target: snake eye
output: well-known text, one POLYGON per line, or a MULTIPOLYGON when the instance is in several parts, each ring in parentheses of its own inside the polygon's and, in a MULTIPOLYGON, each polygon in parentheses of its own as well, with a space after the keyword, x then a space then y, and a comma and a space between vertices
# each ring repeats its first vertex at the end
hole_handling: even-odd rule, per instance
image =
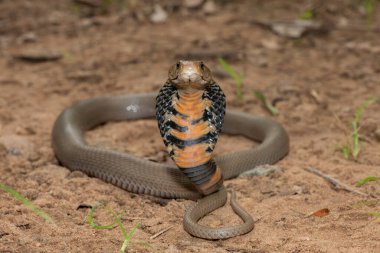
POLYGON ((180 61, 179 60, 176 64, 171 66, 169 70, 169 78, 170 80, 174 80, 178 78, 178 76, 181 65, 180 61))
POLYGON ((201 61, 200 66, 203 71, 205 68, 205 66, 203 62, 202 63, 201 61))

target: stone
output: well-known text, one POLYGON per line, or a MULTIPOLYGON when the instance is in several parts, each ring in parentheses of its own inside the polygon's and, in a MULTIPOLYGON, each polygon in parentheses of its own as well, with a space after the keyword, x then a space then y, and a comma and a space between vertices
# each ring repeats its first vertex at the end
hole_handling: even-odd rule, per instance
POLYGON ((154 10, 150 17, 150 20, 154 23, 162 23, 166 21, 168 17, 168 16, 165 10, 159 5, 155 5, 154 10))

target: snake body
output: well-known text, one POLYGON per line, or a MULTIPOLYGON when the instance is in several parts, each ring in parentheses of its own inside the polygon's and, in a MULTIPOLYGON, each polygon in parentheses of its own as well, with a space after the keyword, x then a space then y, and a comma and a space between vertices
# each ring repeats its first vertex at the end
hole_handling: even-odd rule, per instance
MULTIPOLYGON (((202 226, 196 222, 205 215, 225 204, 228 196, 222 180, 232 178, 261 164, 271 164, 276 162, 287 154, 289 147, 289 140, 285 130, 279 124, 272 120, 264 117, 252 116, 246 113, 227 111, 224 118, 223 100, 224 96, 219 95, 219 110, 210 109, 215 101, 206 102, 199 108, 192 111, 181 110, 178 100, 169 100, 167 105, 177 108, 182 119, 189 118, 189 114, 203 112, 207 109, 212 112, 222 111, 223 116, 217 121, 210 123, 207 117, 202 117, 203 121, 207 123, 201 132, 209 137, 204 142, 194 141, 198 132, 176 131, 170 130, 171 122, 176 120, 173 116, 160 114, 160 108, 156 108, 161 97, 151 94, 137 94, 128 96, 98 97, 81 101, 64 110, 57 119, 53 127, 52 136, 52 147, 59 161, 65 166, 73 170, 79 170, 91 176, 96 177, 131 192, 167 198, 181 198, 198 200, 196 204, 191 207, 186 211, 183 223, 186 231, 197 237, 208 239, 223 239, 246 233, 252 230, 254 226, 253 220, 249 214, 239 206, 233 192, 231 198, 231 205, 233 209, 242 219, 245 223, 229 227, 213 228, 202 226), (105 122, 151 118, 157 115, 161 134, 171 156, 180 169, 142 159, 126 153, 94 147, 87 144, 84 137, 85 132, 105 122), (211 153, 221 129, 225 133, 242 135, 253 140, 261 142, 257 147, 219 156, 213 159, 211 153), (182 140, 182 144, 196 145, 194 149, 199 153, 196 157, 191 157, 189 153, 184 152, 184 146, 178 150, 179 145, 174 138, 166 138, 170 135, 182 140), (223 129, 217 124, 220 120, 224 121, 223 129), (197 157, 201 160, 195 161, 197 157), (203 147, 202 152, 199 146, 203 147)), ((188 77, 190 82, 192 78, 199 83, 203 83, 207 86, 214 83, 207 68, 197 68, 201 73, 201 81, 196 76, 188 77)), ((177 64, 169 71, 169 80, 175 80, 183 74, 177 64)), ((188 124, 187 128, 173 127, 179 130, 190 129, 188 124)), ((186 66, 186 61, 180 63, 186 66)), ((182 88, 177 84, 176 89, 182 88)), ((208 96, 201 96, 202 100, 208 96)), ((197 62, 198 66, 202 63, 197 62)))

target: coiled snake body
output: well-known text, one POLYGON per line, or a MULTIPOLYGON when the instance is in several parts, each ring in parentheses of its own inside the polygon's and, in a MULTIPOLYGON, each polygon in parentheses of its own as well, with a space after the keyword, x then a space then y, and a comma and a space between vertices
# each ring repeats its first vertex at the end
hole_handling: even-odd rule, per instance
POLYGON ((247 233, 253 229, 254 223, 250 215, 237 204, 234 192, 231 197, 231 206, 245 223, 229 227, 213 228, 199 225, 197 220, 226 203, 227 193, 222 180, 234 177, 261 164, 273 164, 287 154, 289 147, 288 137, 284 129, 274 121, 263 117, 252 116, 244 113, 227 111, 225 116, 225 104, 224 95, 219 86, 213 81, 209 69, 201 62, 180 61, 170 68, 168 80, 158 94, 144 94, 116 97, 99 97, 81 101, 63 111, 54 124, 52 135, 52 146, 59 161, 72 170, 79 170, 91 176, 97 177, 131 192, 169 198, 198 199, 197 203, 186 211, 183 223, 186 231, 195 236, 207 239, 223 239, 247 233), (87 144, 83 136, 86 131, 104 122, 150 118, 155 115, 158 121, 159 129, 169 153, 178 168, 141 159, 126 153, 94 147, 87 144), (262 144, 254 148, 212 158, 212 153, 221 129, 226 133, 243 135, 262 144))

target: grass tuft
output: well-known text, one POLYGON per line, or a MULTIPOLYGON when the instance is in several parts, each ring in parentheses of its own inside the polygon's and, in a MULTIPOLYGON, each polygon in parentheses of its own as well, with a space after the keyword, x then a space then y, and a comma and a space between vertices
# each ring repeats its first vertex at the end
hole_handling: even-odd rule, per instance
POLYGON ((236 96, 238 100, 243 100, 243 98, 242 87, 244 78, 243 75, 242 75, 238 73, 222 58, 218 58, 218 61, 219 63, 223 68, 230 76, 235 81, 236 89, 236 96))
POLYGON ((125 211, 123 211, 118 217, 112 209, 104 205, 94 205, 91 209, 90 213, 89 213, 87 221, 89 225, 93 228, 98 229, 112 229, 117 226, 119 227, 122 232, 124 239, 123 243, 119 251, 120 253, 124 253, 133 235, 140 224, 136 224, 129 233, 126 230, 123 225, 121 221, 121 217, 124 215, 125 211), (107 225, 99 225, 94 222, 93 216, 96 208, 104 208, 112 215, 114 219, 112 223, 107 225))
POLYGON ((25 197, 9 186, 0 183, 0 189, 8 193, 13 197, 19 201, 28 208, 32 211, 37 215, 39 216, 49 223, 54 223, 51 217, 40 208, 31 202, 25 197))
POLYGON ((253 91, 253 95, 261 102, 264 107, 265 108, 274 116, 278 115, 278 109, 271 104, 264 94, 260 91, 253 91))
POLYGON ((344 157, 344 158, 349 159, 351 155, 356 161, 360 152, 359 133, 359 124, 361 116, 361 115, 366 108, 377 101, 378 98, 373 97, 366 100, 357 108, 355 113, 355 117, 351 123, 352 131, 351 138, 348 138, 346 144, 342 145, 340 149, 344 157))

